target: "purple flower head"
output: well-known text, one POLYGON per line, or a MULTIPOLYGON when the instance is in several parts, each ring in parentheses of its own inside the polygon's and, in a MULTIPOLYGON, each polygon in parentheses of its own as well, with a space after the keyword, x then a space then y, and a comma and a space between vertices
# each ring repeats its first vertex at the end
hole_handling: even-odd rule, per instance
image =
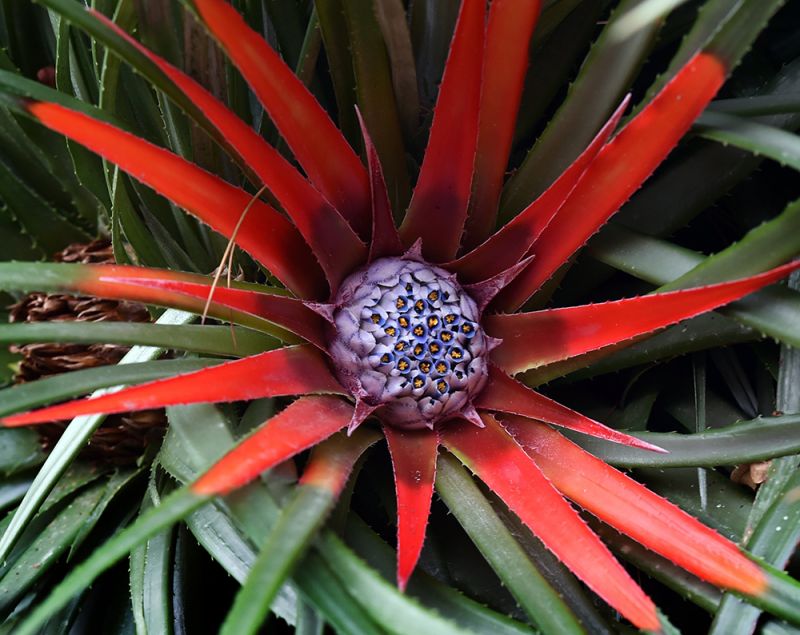
POLYGON ((487 338, 479 323, 480 313, 477 304, 460 286, 453 275, 440 268, 408 258, 383 258, 346 278, 336 298, 329 348, 338 377, 359 401, 373 408, 380 408, 380 418, 387 423, 407 428, 430 427, 442 420, 471 411, 471 400, 483 387, 487 378, 487 338))

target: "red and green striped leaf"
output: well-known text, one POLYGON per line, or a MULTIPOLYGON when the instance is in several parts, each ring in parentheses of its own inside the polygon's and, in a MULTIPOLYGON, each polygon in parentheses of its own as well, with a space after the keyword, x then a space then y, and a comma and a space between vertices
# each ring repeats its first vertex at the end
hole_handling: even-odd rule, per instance
POLYGON ((143 384, 93 398, 69 402, 3 418, 0 425, 10 427, 42 423, 91 414, 108 414, 195 403, 211 403, 313 393, 341 393, 343 389, 330 372, 321 354, 309 344, 275 350, 190 373, 143 384))
POLYGON ((642 296, 606 303, 546 310, 527 313, 487 316, 485 324, 487 333, 504 341, 491 353, 493 362, 509 374, 513 374, 566 359, 641 336, 731 302, 777 281, 800 267, 799 261, 781 266, 764 273, 738 280, 685 290, 642 296))
POLYGON ((398 554, 397 581, 400 589, 404 591, 419 558, 423 544, 429 517, 435 477, 439 439, 437 433, 429 430, 403 430, 385 426, 384 431, 392 459, 397 498, 398 528, 398 554))
POLYGON ((659 631, 660 623, 655 606, 569 504, 560 495, 533 461, 492 416, 483 414, 484 428, 462 425, 449 426, 442 431, 441 442, 460 459, 505 502, 551 551, 596 593, 639 628, 659 631))
POLYGON ((631 538, 708 582, 749 595, 761 595, 766 589, 766 578, 759 566, 745 556, 736 545, 668 501, 579 447, 548 426, 509 416, 504 422, 507 429, 529 454, 556 488, 578 504, 631 538))
POLYGON ((357 156, 328 115, 305 86, 263 38, 246 24, 242 16, 229 4, 223 0, 190 0, 208 30, 217 40, 244 77, 267 111, 311 181, 362 237, 368 236, 370 195, 367 173, 357 156))
POLYGON ((238 244, 266 267, 291 290, 305 297, 319 298, 325 294, 326 287, 323 275, 309 248, 296 228, 283 216, 266 204, 256 201, 247 193, 166 150, 108 124, 53 103, 29 102, 26 110, 43 125, 70 138, 97 153, 190 212, 227 237, 231 237, 244 210, 252 203, 236 238, 238 244))
POLYGON ((485 21, 485 0, 463 0, 439 92, 429 139, 420 173, 408 212, 401 228, 401 235, 407 247, 422 238, 422 251, 426 258, 435 262, 448 261, 456 255, 464 228, 470 194, 477 141, 480 89, 484 43, 485 21))
POLYGON ((552 400, 517 381, 494 366, 490 366, 488 383, 475 400, 475 406, 480 409, 517 415, 529 419, 533 419, 577 431, 598 438, 633 447, 659 452, 666 452, 659 447, 608 427, 552 400))

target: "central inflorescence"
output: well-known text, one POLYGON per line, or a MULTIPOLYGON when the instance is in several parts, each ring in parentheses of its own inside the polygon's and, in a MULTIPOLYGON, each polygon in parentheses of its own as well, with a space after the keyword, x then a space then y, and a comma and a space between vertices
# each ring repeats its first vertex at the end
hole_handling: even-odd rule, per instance
POLYGON ((360 402, 372 408, 380 408, 378 414, 385 423, 408 428, 429 426, 447 418, 472 413, 472 398, 483 388, 487 375, 487 339, 479 323, 480 312, 476 304, 459 285, 453 275, 440 268, 408 258, 382 258, 347 278, 335 298, 330 352, 339 378, 360 402))

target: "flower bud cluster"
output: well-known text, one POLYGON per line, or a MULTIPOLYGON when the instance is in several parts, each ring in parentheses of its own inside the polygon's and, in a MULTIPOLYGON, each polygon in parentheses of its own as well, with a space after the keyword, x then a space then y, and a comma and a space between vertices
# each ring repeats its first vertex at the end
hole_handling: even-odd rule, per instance
POLYGON ((381 406, 380 418, 387 423, 408 427, 429 426, 462 410, 484 385, 487 374, 487 341, 479 322, 478 306, 460 287, 452 274, 428 264, 403 258, 384 258, 375 261, 369 268, 351 275, 344 283, 337 296, 330 350, 340 380, 362 401, 371 406, 381 406))

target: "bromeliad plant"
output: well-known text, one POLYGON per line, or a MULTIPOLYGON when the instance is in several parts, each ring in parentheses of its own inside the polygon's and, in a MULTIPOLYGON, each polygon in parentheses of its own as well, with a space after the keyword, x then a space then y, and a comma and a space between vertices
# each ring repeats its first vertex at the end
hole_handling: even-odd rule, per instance
MULTIPOLYGON (((539 2, 464 0, 460 7, 423 160, 408 208, 394 210, 370 127, 360 118, 366 166, 317 101, 265 40, 225 0, 193 0, 187 4, 241 73, 279 131, 302 171, 192 78, 151 51, 99 13, 54 0, 50 4, 100 38, 116 41, 122 55, 143 61, 235 159, 256 186, 263 186, 273 196, 271 205, 168 151, 121 129, 100 112, 41 89, 26 88, 8 101, 16 111, 100 155, 229 239, 258 262, 281 285, 221 284, 205 276, 131 266, 38 266, 42 279, 18 285, 130 300, 207 315, 268 333, 263 352, 99 396, 4 417, 4 427, 29 426, 58 419, 191 404, 296 396, 199 477, 113 538, 67 577, 33 613, 18 632, 30 633, 142 539, 313 447, 297 491, 252 568, 226 624, 230 632, 253 632, 264 619, 289 570, 345 487, 356 460, 383 433, 391 453, 397 501, 397 585, 404 590, 421 554, 439 462, 456 456, 591 590, 638 628, 659 632, 663 624, 655 605, 566 499, 697 577, 792 619, 792 583, 683 511, 576 445, 552 425, 652 453, 665 449, 613 429, 556 402, 529 386, 531 371, 617 349, 671 325, 732 302, 776 282, 800 266, 794 262, 739 279, 596 304, 534 310, 577 251, 625 203, 670 152, 721 87, 735 60, 728 49, 711 46, 691 57, 623 126, 627 97, 572 164, 537 197, 505 224, 501 193, 523 87, 529 42, 540 10, 539 2), (303 536, 284 551, 277 548, 292 533, 303 536)), ((551 616, 533 616, 544 629, 557 629, 551 616)), ((740 15, 739 39, 753 38, 740 15)))

